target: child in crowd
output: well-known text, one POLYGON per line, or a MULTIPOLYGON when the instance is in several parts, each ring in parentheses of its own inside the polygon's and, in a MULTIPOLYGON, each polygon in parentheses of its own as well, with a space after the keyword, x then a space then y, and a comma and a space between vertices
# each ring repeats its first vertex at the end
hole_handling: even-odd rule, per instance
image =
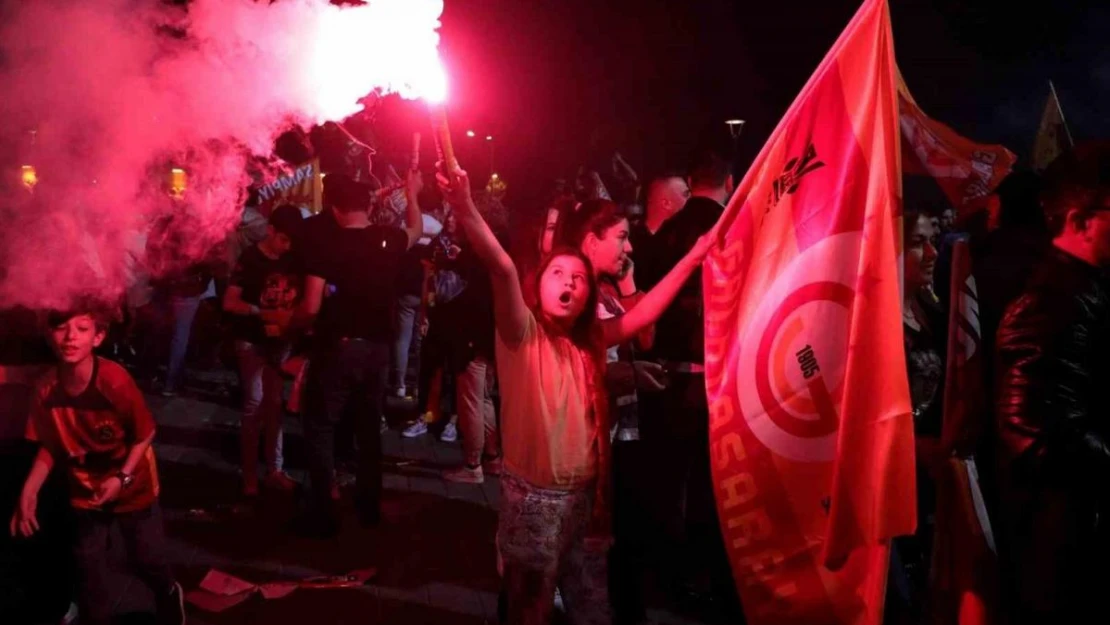
POLYGON ((41 444, 10 523, 11 535, 31 536, 40 529, 36 513, 39 490, 55 465, 61 465, 68 474, 71 504, 75 511, 77 533, 74 551, 79 576, 78 603, 82 623, 98 624, 110 622, 114 595, 109 584, 109 545, 114 527, 118 526, 125 542, 129 567, 153 591, 159 624, 181 624, 185 622, 182 588, 174 579, 165 556, 165 538, 161 512, 157 502, 159 485, 152 443, 155 431, 154 421, 135 382, 119 364, 95 356, 92 351, 103 342, 110 318, 105 309, 89 303, 68 311, 49 314, 49 338, 59 362, 37 382, 26 436, 41 444))
POLYGON ((494 301, 497 369, 502 391, 503 475, 497 542, 502 572, 507 622, 519 625, 548 625, 556 586, 561 589, 570 621, 577 624, 603 624, 611 621, 607 589, 607 552, 610 530, 608 507, 610 425, 604 382, 605 348, 625 342, 657 319, 707 253, 712 238, 704 237, 678 265, 627 314, 600 321, 596 316, 598 295, 595 277, 588 259, 578 250, 556 248, 539 264, 534 307, 526 305, 516 267, 478 212, 471 198, 467 174, 458 170, 450 183, 442 177, 440 181, 474 250, 489 270, 494 301))
POLYGON ((291 492, 296 484, 283 470, 282 395, 283 391, 282 364, 290 355, 291 347, 285 336, 285 330, 302 291, 303 274, 291 249, 303 224, 300 208, 285 203, 275 208, 269 219, 266 238, 243 252, 236 265, 223 301, 225 311, 233 316, 232 329, 243 392, 243 414, 240 431, 240 457, 244 497, 255 497, 259 492, 258 465, 260 431, 264 441, 263 454, 266 465, 264 484, 274 490, 291 492))

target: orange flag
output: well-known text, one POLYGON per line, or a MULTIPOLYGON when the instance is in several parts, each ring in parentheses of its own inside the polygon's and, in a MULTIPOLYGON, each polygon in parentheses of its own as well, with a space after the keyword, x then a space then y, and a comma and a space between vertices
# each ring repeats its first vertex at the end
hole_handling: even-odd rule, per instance
POLYGON ((705 264, 706 360, 713 476, 722 530, 749 624, 880 624, 889 559, 889 538, 914 532, 916 521, 913 426, 902 336, 899 247, 900 164, 895 69, 888 5, 884 0, 866 0, 774 131, 726 209, 717 233, 721 243, 705 264))
POLYGON ((1015 155, 1001 145, 978 144, 960 135, 946 125, 927 116, 917 104, 899 74, 898 88, 900 120, 903 142, 903 163, 906 174, 932 175, 961 217, 984 207, 989 195, 1011 171, 1016 160, 1015 155))
POLYGON ((972 454, 984 431, 989 412, 984 374, 977 291, 967 241, 959 240, 953 247, 944 413, 941 444, 948 457, 935 475, 937 497, 931 578, 933 622, 939 625, 989 625, 1000 622, 999 571, 992 530, 979 484, 976 461, 972 454))

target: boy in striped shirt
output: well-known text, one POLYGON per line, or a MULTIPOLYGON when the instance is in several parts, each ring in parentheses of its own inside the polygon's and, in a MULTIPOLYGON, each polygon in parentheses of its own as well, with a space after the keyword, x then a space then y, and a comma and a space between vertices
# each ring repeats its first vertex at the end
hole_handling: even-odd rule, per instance
POLYGON ((39 528, 36 513, 38 492, 55 464, 67 472, 71 504, 75 512, 77 531, 74 553, 79 575, 78 601, 82 622, 108 623, 112 607, 108 568, 108 546, 113 527, 118 525, 125 542, 130 570, 149 585, 155 597, 159 624, 184 624, 183 591, 174 579, 165 556, 165 538, 161 512, 157 502, 159 484, 153 448, 155 425, 141 392, 124 367, 92 354, 104 339, 109 319, 107 312, 92 303, 70 311, 50 313, 48 335, 59 362, 36 383, 26 437, 41 444, 10 523, 12 535, 32 536, 39 528))

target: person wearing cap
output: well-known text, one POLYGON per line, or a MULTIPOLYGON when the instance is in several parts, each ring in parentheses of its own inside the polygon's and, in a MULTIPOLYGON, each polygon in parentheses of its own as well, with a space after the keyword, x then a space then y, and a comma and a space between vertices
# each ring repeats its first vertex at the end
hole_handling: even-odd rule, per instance
POLYGON ((308 375, 304 421, 309 460, 311 486, 308 510, 295 523, 295 529, 307 536, 324 538, 336 535, 338 523, 332 489, 335 461, 336 427, 347 413, 352 417, 358 449, 354 503, 362 526, 379 524, 382 485, 380 424, 391 361, 390 355, 394 332, 393 308, 397 297, 396 287, 405 253, 422 235, 422 219, 416 198, 422 187, 421 173, 408 172, 405 229, 374 224, 371 217, 375 189, 344 174, 331 172, 324 180, 323 205, 331 211, 337 226, 329 231, 327 240, 310 241, 303 254, 305 261, 305 295, 292 323, 295 329, 313 325, 314 341, 308 375))
POLYGON ((302 212, 295 206, 286 204, 276 207, 269 218, 266 238, 243 252, 233 272, 223 302, 224 310, 233 316, 232 331, 242 386, 243 414, 240 433, 241 443, 242 493, 249 498, 257 495, 259 487, 258 464, 260 435, 264 442, 263 455, 267 467, 263 485, 276 490, 292 490, 296 484, 283 470, 282 439, 282 379, 280 365, 289 352, 289 343, 284 337, 295 306, 302 295, 303 273, 291 249, 303 223, 302 212))

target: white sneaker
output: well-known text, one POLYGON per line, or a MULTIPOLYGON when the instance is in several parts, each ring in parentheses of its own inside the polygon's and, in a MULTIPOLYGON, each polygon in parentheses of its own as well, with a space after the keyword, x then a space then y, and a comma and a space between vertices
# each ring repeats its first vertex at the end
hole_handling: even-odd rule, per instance
POLYGON ((480 465, 474 468, 463 465, 455 469, 448 470, 443 473, 443 478, 450 481, 459 483, 482 484, 484 481, 483 469, 480 465))
POLYGON ((59 622, 59 625, 71 625, 76 622, 79 615, 77 606, 75 603, 71 602, 66 613, 59 622))
POLYGON ((458 435, 457 428, 454 422, 449 422, 440 435, 440 441, 451 443, 458 441, 458 435))
POLYGON ((400 386, 395 389, 394 393, 397 398, 402 398, 402 399, 407 397, 407 391, 404 386, 400 386))
POLYGON ((428 429, 427 423, 422 419, 420 419, 402 431, 402 436, 406 438, 415 438, 423 435, 427 433, 428 429))

